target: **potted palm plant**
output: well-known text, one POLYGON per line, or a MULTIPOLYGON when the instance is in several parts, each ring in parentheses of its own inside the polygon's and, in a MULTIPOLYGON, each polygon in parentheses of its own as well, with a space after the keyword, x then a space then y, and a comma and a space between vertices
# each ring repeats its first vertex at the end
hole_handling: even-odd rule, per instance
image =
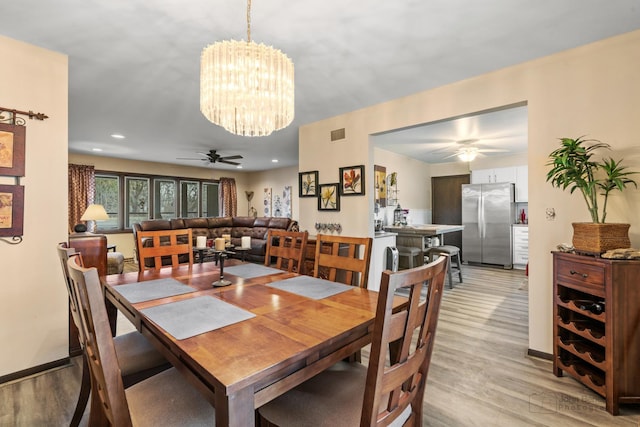
POLYGON ((628 236, 629 224, 606 223, 608 195, 615 190, 622 191, 629 185, 637 186, 636 182, 630 177, 638 172, 629 171, 622 163, 622 159, 617 161, 610 157, 599 160, 594 159, 595 152, 601 149, 610 149, 610 145, 596 140, 579 137, 574 139, 570 138, 560 138, 561 146, 552 152, 549 156, 547 179, 553 186, 565 190, 569 189, 570 193, 579 190, 583 197, 591 217, 592 223, 573 223, 573 245, 575 249, 584 252, 601 253, 611 249, 626 248, 630 246, 630 241, 628 236))

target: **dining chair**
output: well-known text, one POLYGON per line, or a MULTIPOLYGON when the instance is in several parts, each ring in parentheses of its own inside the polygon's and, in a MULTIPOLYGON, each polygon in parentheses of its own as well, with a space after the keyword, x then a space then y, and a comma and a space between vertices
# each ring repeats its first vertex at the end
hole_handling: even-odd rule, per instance
MULTIPOLYGON (((123 377, 123 384, 127 387, 164 370, 170 367, 169 363, 140 332, 135 331, 114 337, 114 344, 119 366, 123 377)), ((69 304, 71 315, 71 319, 75 325, 82 348, 82 374, 79 395, 70 425, 74 427, 79 425, 87 405, 91 387, 90 376, 86 353, 83 346, 84 340, 80 335, 83 331, 81 327, 75 290, 70 281, 67 262, 69 258, 76 257, 78 265, 83 265, 82 255, 73 248, 68 248, 66 242, 58 244, 57 250, 61 265, 69 299, 69 304)))
POLYGON ((101 285, 97 271, 94 267, 88 268, 81 267, 78 257, 71 257, 67 262, 71 286, 73 287, 77 305, 83 343, 90 372, 92 400, 89 425, 135 426, 158 426, 215 425, 215 412, 211 403, 173 367, 125 389, 121 369, 109 323, 101 285))
POLYGON ((303 273, 303 263, 308 237, 308 231, 298 232, 270 229, 267 236, 266 251, 264 265, 268 266, 272 265, 273 258, 275 258, 275 267, 279 269, 291 272, 303 273))
POLYGON ((316 237, 316 248, 314 266, 314 277, 318 277, 332 281, 341 282, 345 284, 357 286, 363 288, 367 287, 368 276, 372 247, 372 238, 367 237, 365 238, 318 234, 316 237))
POLYGON ((139 231, 136 234, 136 247, 138 252, 139 266, 140 271, 144 271, 149 268, 153 268, 157 269, 163 267, 163 260, 170 258, 171 262, 171 266, 175 267, 181 264, 188 262, 189 266, 193 264, 193 251, 192 230, 189 228, 185 229, 167 230, 139 231))
POLYGON ((446 272, 448 257, 441 257, 429 264, 396 272, 384 271, 377 303, 368 368, 361 364, 340 362, 261 407, 258 411, 259 419, 262 426, 363 426, 422 426, 422 412, 425 387, 434 341, 446 272), (398 310, 393 311, 393 300, 397 289, 407 289, 408 303, 398 310))

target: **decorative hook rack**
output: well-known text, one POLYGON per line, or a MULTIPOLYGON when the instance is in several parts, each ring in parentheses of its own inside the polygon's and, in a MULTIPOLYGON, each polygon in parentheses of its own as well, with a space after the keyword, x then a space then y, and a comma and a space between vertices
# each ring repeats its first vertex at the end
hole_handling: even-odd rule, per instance
POLYGON ((25 125, 26 121, 22 117, 18 117, 18 115, 22 115, 27 116, 29 119, 44 120, 50 117, 43 113, 35 113, 31 110, 27 112, 15 109, 0 107, 0 113, 4 112, 9 113, 9 117, 5 117, 2 115, 0 115, 0 123, 6 123, 16 125, 25 125))

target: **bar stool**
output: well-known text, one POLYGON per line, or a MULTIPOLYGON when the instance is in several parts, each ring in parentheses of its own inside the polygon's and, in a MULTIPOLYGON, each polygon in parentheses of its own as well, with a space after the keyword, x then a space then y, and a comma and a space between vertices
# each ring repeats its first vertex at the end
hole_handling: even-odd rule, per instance
POLYGON ((453 287, 452 276, 452 272, 454 268, 456 269, 459 276, 460 283, 463 282, 460 258, 460 250, 458 247, 450 245, 444 245, 430 248, 426 251, 425 259, 427 257, 430 263, 438 256, 450 256, 450 261, 448 266, 448 270, 449 288, 452 289, 453 287), (456 267, 453 268, 454 256, 456 263, 456 267))
POLYGON ((399 265, 404 258, 407 262, 407 265, 409 269, 419 266, 424 265, 424 258, 422 250, 419 248, 415 247, 397 246, 398 253, 399 257, 399 265))

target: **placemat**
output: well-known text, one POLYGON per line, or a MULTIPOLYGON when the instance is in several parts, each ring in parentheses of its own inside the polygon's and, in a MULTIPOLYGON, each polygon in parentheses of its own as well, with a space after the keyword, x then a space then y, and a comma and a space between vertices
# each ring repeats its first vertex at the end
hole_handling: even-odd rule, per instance
POLYGON ((254 317, 253 313, 244 310, 211 296, 200 296, 180 301, 173 302, 141 310, 147 317, 174 337, 179 340, 185 339, 254 317))
POLYGON ((317 300, 321 299, 352 289, 352 287, 347 285, 326 280, 303 275, 288 279, 271 283, 267 285, 275 288, 317 300))
POLYGON ((172 296, 193 292, 196 290, 172 278, 166 278, 133 283, 114 287, 115 290, 131 303, 135 303, 172 296))
POLYGON ((275 268, 269 267, 263 265, 251 263, 242 264, 226 267, 224 268, 224 272, 230 274, 240 277, 248 279, 263 276, 279 273, 282 273, 283 271, 275 268))

